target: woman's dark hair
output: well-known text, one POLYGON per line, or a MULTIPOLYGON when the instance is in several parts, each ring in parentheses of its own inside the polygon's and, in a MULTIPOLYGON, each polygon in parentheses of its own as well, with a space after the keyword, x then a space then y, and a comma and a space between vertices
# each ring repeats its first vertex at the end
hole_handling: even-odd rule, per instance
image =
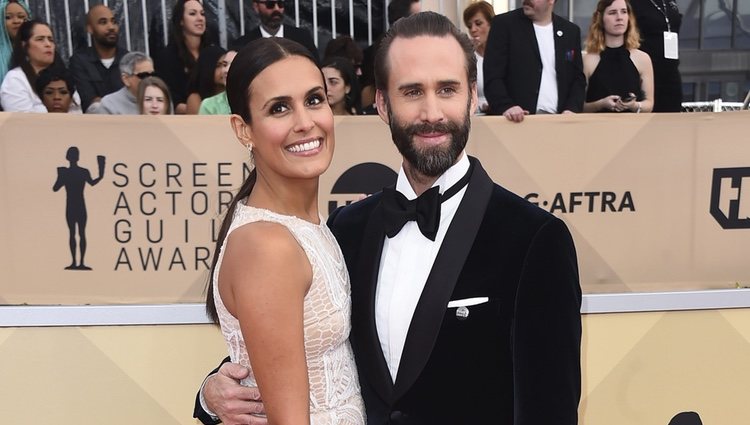
MULTIPOLYGON (((178 56, 186 69, 191 72, 197 63, 189 51, 185 42, 185 37, 183 32, 182 21, 185 9, 185 4, 189 1, 198 1, 203 7, 203 2, 199 0, 177 0, 173 8, 171 18, 171 25, 170 29, 172 42, 176 45, 178 56)), ((208 29, 201 35, 200 48, 203 49, 208 43, 208 29)))
POLYGON ((469 4, 465 9, 463 13, 463 21, 466 26, 469 27, 470 20, 478 13, 481 13, 490 26, 495 13, 493 7, 491 4, 485 1, 479 1, 469 4))
POLYGON ((198 93, 203 100, 221 92, 224 87, 217 87, 214 77, 217 64, 219 60, 226 52, 223 48, 219 46, 211 45, 201 50, 197 65, 191 73, 188 93, 198 93))
MULTIPOLYGON (((37 19, 33 19, 23 23, 19 28, 18 33, 14 42, 13 52, 11 58, 9 70, 19 66, 26 76, 32 88, 35 87, 37 75, 28 59, 27 53, 28 49, 29 41, 32 37, 34 28, 38 25, 44 25, 51 29, 50 25, 43 21, 37 19)), ((53 65, 61 64, 59 57, 55 48, 55 57, 53 65)))
POLYGON ((324 55, 324 61, 333 57, 344 57, 349 59, 352 64, 359 65, 363 62, 363 53, 361 49, 350 36, 340 36, 329 41, 326 47, 324 55))
MULTIPOLYGON (((293 41, 282 38, 272 37, 254 40, 241 49, 233 61, 227 76, 226 92, 228 101, 232 114, 239 115, 247 124, 252 121, 249 106, 252 93, 251 85, 255 78, 264 70, 275 63, 292 56, 300 56, 308 59, 314 66, 318 67, 317 62, 308 49, 293 41)), ((218 323, 218 319, 213 294, 213 277, 215 273, 220 251, 225 240, 235 211, 238 203, 249 196, 256 182, 257 172, 253 169, 232 200, 227 210, 220 229, 213 255, 213 259, 208 278, 206 300, 206 312, 213 322, 218 323)), ((325 80, 321 72, 321 80, 325 80)))
POLYGON ((73 76, 64 65, 60 64, 55 64, 41 71, 37 77, 34 88, 37 94, 42 99, 45 88, 52 82, 59 81, 64 81, 68 90, 72 96, 75 91, 75 86, 73 76))
POLYGON ((357 77, 353 66, 349 59, 341 57, 331 57, 323 62, 321 68, 329 67, 338 70, 344 80, 344 84, 350 86, 350 92, 345 95, 345 106, 347 111, 354 115, 362 115, 361 104, 361 93, 357 77))

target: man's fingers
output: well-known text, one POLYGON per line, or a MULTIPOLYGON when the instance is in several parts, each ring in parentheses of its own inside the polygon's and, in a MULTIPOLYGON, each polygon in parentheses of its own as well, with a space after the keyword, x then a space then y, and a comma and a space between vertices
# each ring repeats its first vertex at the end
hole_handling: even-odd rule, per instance
POLYGON ((219 374, 223 375, 237 381, 241 380, 245 378, 249 375, 249 370, 245 367, 238 364, 234 363, 227 362, 222 365, 219 370, 219 374))

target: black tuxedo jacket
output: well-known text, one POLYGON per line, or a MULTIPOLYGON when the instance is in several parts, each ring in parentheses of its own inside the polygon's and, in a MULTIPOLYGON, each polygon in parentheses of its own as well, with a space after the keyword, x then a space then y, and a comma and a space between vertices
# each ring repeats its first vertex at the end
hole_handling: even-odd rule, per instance
MULTIPOLYGON (((476 159, 471 158, 474 170, 467 189, 440 249, 412 318, 395 383, 388 370, 377 335, 374 310, 378 269, 385 237, 379 193, 334 212, 328 222, 342 249, 351 278, 352 298, 352 332, 350 338, 354 350, 369 425, 426 424, 577 425, 577 408, 580 396, 581 293, 574 245, 566 226, 557 218, 493 183, 476 159), (456 308, 447 308, 448 301, 487 296, 490 302, 470 307, 466 320, 457 319, 456 308)), ((196 396, 195 416, 207 424, 212 423, 201 407, 196 396)))
POLYGON ((375 294, 380 260, 385 237, 379 193, 337 211, 329 218, 329 226, 340 244, 351 276, 352 300, 352 331, 350 339, 355 353, 369 424, 453 424, 576 425, 580 388, 581 295, 575 250, 571 236, 563 222, 492 182, 477 160, 471 158, 474 170, 466 192, 438 253, 411 322, 396 380, 394 384, 382 353, 375 322, 375 294), (456 317, 456 308, 447 308, 448 301, 487 296, 490 302, 469 307, 469 315, 464 321, 456 317))
MULTIPOLYGON (((493 18, 486 49, 483 68, 484 74, 484 91, 492 114, 500 115, 512 106, 517 105, 533 114, 537 111, 537 101, 542 73, 542 64, 535 32, 532 21, 524 15, 523 9, 519 8, 493 18)), ((555 46, 555 63, 558 93, 558 113, 567 110, 574 112, 582 112, 585 95, 585 77, 583 73, 580 30, 578 26, 556 15, 553 15, 553 30, 555 46)))
MULTIPOLYGON (((284 25, 284 38, 294 41, 304 46, 312 53, 314 58, 319 62, 319 58, 318 51, 309 32, 303 29, 289 25, 284 25)), ((239 50, 251 41, 262 38, 260 27, 255 27, 244 35, 235 40, 230 45, 234 50, 239 50)))

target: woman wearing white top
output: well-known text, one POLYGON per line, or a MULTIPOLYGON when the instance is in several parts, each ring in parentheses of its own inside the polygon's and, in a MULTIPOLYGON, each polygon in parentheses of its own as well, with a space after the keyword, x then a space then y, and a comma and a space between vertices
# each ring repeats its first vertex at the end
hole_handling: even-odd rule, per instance
POLYGON ((474 44, 475 48, 475 56, 477 60, 477 84, 478 106, 477 112, 484 113, 488 110, 488 103, 484 95, 483 86, 484 86, 483 75, 483 58, 486 46, 492 18, 495 16, 494 10, 492 5, 484 1, 480 1, 471 4, 464 10, 463 17, 464 23, 469 30, 470 37, 474 44))
POLYGON ((37 20, 32 20, 23 23, 19 29, 14 45, 13 54, 11 58, 11 69, 6 75, 0 87, 0 100, 3 110, 10 112, 47 112, 46 108, 34 89, 36 79, 40 71, 52 65, 55 60, 55 44, 50 27, 44 22, 37 20))

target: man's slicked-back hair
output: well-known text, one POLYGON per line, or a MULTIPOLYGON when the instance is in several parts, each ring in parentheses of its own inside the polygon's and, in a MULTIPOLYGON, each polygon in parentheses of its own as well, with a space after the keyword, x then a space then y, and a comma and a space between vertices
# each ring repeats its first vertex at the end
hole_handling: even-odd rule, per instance
POLYGON ((241 116, 245 122, 251 122, 251 117, 249 106, 251 94, 250 87, 253 80, 266 68, 283 59, 293 56, 300 56, 308 59, 314 66, 318 67, 317 62, 308 49, 296 42, 283 38, 272 37, 253 40, 240 50, 234 59, 227 75, 226 88, 227 99, 232 113, 241 116))
POLYGON ((375 57, 375 78, 376 88, 383 91, 387 90, 389 72, 388 55, 391 45, 396 38, 404 38, 409 39, 422 36, 444 37, 451 36, 458 42, 463 51, 469 85, 477 81, 476 59, 473 45, 468 36, 461 32, 446 16, 429 11, 419 13, 400 19, 393 24, 384 36, 375 57))

